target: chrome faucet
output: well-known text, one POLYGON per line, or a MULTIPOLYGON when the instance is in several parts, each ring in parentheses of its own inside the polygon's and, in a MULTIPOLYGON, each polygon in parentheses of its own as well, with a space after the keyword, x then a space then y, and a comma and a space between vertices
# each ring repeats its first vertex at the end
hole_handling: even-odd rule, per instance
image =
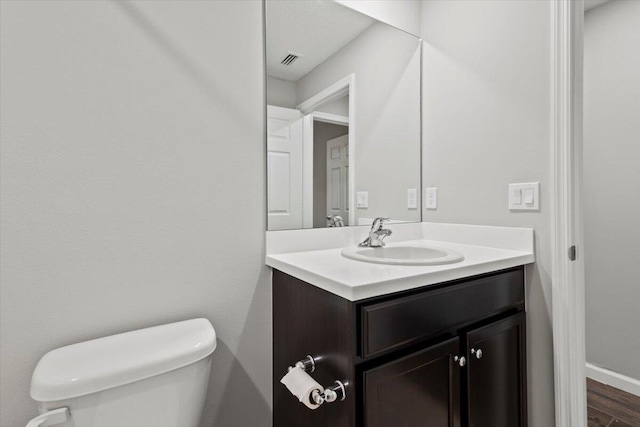
POLYGON ((329 215, 326 217, 327 223, 327 227, 344 227, 344 222, 341 216, 337 215, 329 215))
POLYGON ((384 229, 383 226, 385 222, 389 221, 389 218, 378 217, 380 218, 375 218, 370 229, 368 238, 358 245, 360 247, 381 247, 385 246, 383 239, 387 236, 391 235, 392 231, 388 229, 384 229))

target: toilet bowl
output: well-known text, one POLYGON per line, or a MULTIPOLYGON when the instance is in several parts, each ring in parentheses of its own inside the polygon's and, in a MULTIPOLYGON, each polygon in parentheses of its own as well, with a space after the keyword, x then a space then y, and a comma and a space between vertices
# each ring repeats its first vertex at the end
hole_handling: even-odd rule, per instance
POLYGON ((27 427, 53 426, 60 427, 195 427, 199 425, 207 388, 212 354, 216 346, 216 334, 208 319, 193 319, 105 337, 60 348, 48 353, 40 360, 34 371, 31 384, 31 397, 37 402, 40 415, 28 423, 27 427))

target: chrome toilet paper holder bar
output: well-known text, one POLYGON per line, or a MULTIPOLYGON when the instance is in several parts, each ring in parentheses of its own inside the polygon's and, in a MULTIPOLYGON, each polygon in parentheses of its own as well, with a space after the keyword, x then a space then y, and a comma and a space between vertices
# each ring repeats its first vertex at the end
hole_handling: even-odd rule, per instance
POLYGON ((295 366, 300 368, 307 372, 308 373, 313 373, 315 370, 316 366, 316 362, 314 358, 310 355, 307 355, 305 358, 297 362, 296 362, 295 366))
MULTIPOLYGON (((346 398, 346 384, 338 380, 336 380, 331 386, 325 387, 323 391, 314 390, 311 395, 312 398, 315 404, 321 405, 325 402, 334 402, 337 400, 344 401, 346 398)), ((316 363, 322 359, 320 358, 315 358, 308 354, 304 359, 302 359, 295 363, 295 366, 300 368, 309 373, 313 373, 316 369, 316 363)), ((294 367, 289 367, 290 371, 294 367)))
POLYGON ((311 395, 311 396, 315 404, 321 405, 325 402, 334 402, 337 400, 343 401, 346 397, 346 389, 344 384, 340 381, 336 380, 333 385, 327 387, 321 392, 314 390, 311 395))

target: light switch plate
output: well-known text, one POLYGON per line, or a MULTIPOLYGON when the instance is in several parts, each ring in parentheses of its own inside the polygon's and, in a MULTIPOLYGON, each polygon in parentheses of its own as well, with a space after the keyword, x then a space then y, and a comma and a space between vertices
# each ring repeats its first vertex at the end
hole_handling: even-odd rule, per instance
POLYGON ((359 208, 368 208, 368 191, 359 191, 361 192, 357 192, 357 202, 356 207, 359 208))
POLYGON ((532 182, 530 183, 517 183, 509 184, 509 210, 539 210, 539 189, 540 185, 539 182, 532 182))
POLYGON ((437 209, 437 189, 436 187, 432 187, 430 188, 426 188, 425 191, 425 208, 434 210, 437 209))
POLYGON ((417 209, 418 205, 417 196, 418 198, 418 193, 416 188, 412 188, 407 190, 407 208, 410 209, 417 209))

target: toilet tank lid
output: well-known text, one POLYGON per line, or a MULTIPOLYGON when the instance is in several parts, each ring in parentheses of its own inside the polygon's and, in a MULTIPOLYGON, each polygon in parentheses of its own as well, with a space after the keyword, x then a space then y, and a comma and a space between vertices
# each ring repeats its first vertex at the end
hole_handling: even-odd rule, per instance
POLYGON ((144 379, 177 369, 196 362, 210 355, 216 348, 216 333, 208 319, 200 318, 152 327, 100 338, 59 348, 48 353, 37 364, 32 377, 30 394, 34 400, 42 402, 56 401, 73 398, 109 389, 144 379))

